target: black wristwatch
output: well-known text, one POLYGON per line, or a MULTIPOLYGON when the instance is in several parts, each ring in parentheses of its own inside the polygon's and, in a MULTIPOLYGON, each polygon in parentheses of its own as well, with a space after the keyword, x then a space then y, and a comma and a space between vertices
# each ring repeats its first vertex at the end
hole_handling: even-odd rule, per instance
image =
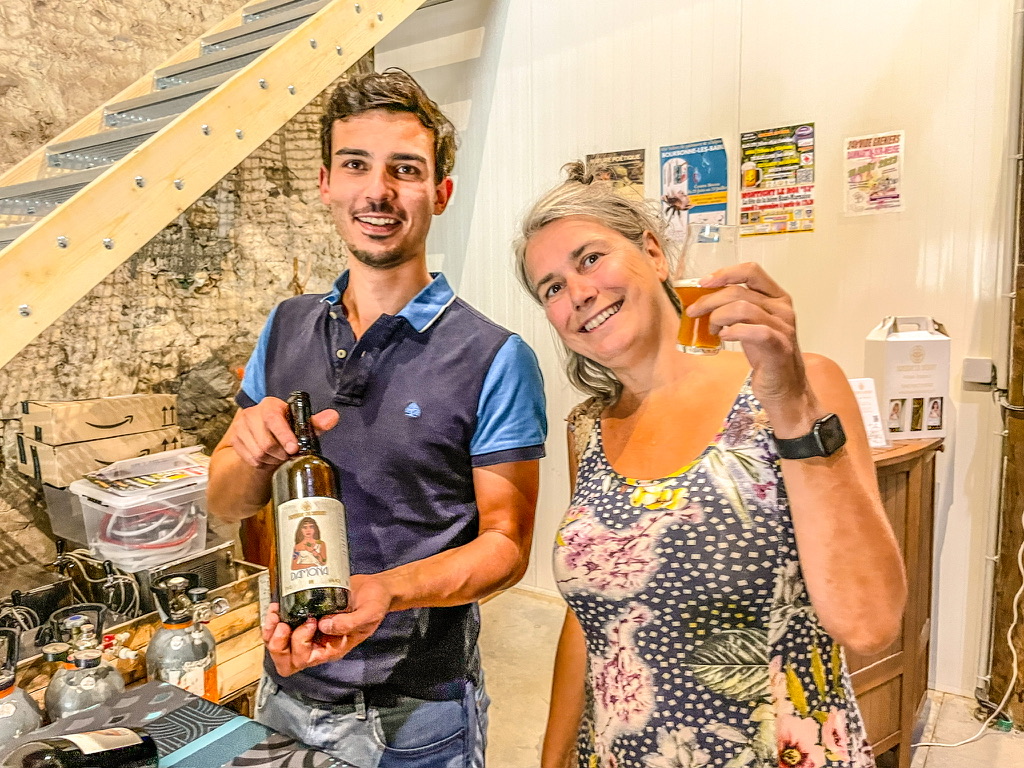
POLYGON ((768 431, 774 443, 779 456, 784 459, 803 459, 815 457, 828 457, 837 452, 846 442, 846 435, 838 416, 833 412, 818 419, 811 428, 810 432, 800 437, 783 439, 776 436, 770 427, 768 431))

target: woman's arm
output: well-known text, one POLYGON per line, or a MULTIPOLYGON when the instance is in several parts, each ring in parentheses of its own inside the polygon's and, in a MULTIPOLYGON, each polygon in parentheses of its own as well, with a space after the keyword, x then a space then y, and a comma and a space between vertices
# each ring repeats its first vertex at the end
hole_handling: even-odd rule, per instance
POLYGON ((841 644, 858 653, 876 653, 889 645, 899 632, 906 595, 906 579, 899 547, 881 502, 874 466, 859 408, 844 373, 834 362, 818 355, 805 355, 805 366, 811 391, 806 403, 793 403, 793 408, 778 408, 768 414, 779 437, 792 437, 808 433, 815 419, 827 413, 837 413, 848 438, 845 446, 831 457, 780 461, 790 503, 801 567, 810 599, 824 628, 841 644))
POLYGON ((576 751, 575 747, 585 704, 584 678, 586 673, 586 649, 583 631, 572 611, 567 609, 556 652, 549 714, 542 749, 541 768, 572 768, 576 751))
POLYGON ((836 412, 848 437, 846 445, 830 457, 781 461, 795 529, 800 561, 809 596, 824 628, 840 643, 859 653, 877 652, 888 646, 899 632, 906 595, 906 580, 900 552, 880 499, 875 472, 858 405, 843 371, 826 357, 800 354, 791 297, 757 264, 747 263, 719 270, 700 284, 723 289, 703 297, 685 310, 691 317, 710 313, 713 331, 719 329, 722 340, 739 341, 752 368, 751 389, 765 410, 776 437, 786 439, 806 435, 819 417, 836 412))

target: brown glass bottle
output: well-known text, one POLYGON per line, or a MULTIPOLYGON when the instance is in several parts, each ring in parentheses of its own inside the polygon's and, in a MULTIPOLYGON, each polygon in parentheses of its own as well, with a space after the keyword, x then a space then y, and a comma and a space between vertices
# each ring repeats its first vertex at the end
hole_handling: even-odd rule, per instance
POLYGON ((309 394, 297 390, 288 398, 290 421, 300 449, 276 470, 272 479, 272 497, 275 517, 278 595, 281 619, 294 628, 310 617, 316 618, 345 611, 348 607, 350 571, 345 512, 341 501, 337 470, 320 452, 319 442, 311 422, 312 410, 309 394))

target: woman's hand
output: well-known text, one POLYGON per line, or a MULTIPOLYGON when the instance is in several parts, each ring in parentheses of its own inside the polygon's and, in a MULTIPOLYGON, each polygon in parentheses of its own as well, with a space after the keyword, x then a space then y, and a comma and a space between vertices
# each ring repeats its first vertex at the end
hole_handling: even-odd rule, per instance
POLYGON ((808 380, 796 333, 796 320, 791 297, 756 263, 743 263, 718 270, 700 282, 703 287, 722 287, 717 291, 701 298, 686 309, 688 316, 709 315, 712 331, 725 341, 736 341, 740 343, 752 369, 752 390, 771 417, 777 432, 783 437, 794 436, 785 433, 803 428, 802 434, 821 413, 808 380))

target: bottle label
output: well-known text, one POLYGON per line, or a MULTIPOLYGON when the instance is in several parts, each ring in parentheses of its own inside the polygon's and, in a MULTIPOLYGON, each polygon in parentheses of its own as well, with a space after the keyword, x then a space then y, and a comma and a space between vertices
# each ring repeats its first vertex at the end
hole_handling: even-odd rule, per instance
POLYGON ((5 703, 2 705, 0 705, 0 718, 8 718, 15 714, 17 710, 13 704, 9 703, 5 703))
POLYGON ((93 676, 89 675, 84 677, 79 681, 79 685, 82 690, 91 690, 95 688, 97 684, 96 680, 93 676))
POLYGON ((328 497, 309 497, 280 503, 277 508, 277 536, 279 560, 283 571, 280 579, 282 596, 313 588, 349 588, 350 580, 349 556, 343 504, 339 500, 328 497))
POLYGON ((83 754, 91 754, 136 745, 143 743, 142 739, 135 731, 125 728, 110 728, 102 730, 66 735, 60 737, 75 744, 83 754))
POLYGON ((181 669, 158 669, 157 678, 200 697, 205 697, 210 692, 206 690, 206 670, 213 665, 213 657, 209 655, 200 660, 183 662, 181 669))

